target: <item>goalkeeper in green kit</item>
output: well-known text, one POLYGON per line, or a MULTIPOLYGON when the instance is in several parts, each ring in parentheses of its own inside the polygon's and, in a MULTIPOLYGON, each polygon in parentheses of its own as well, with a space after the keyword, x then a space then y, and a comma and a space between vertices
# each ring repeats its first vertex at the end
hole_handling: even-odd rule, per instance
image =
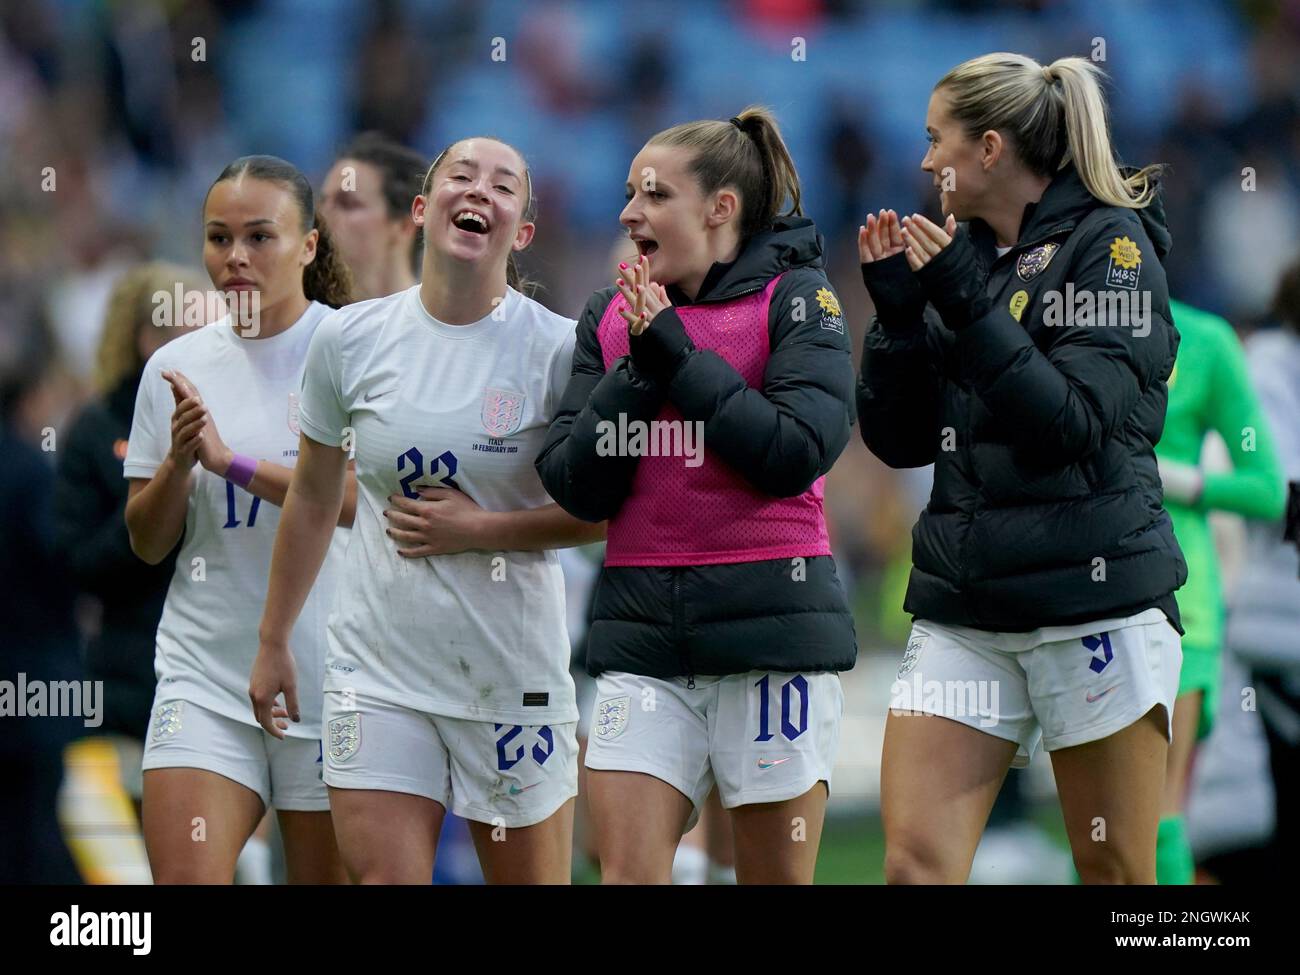
POLYGON ((1157 883, 1162 884, 1192 884, 1195 870, 1183 818, 1183 808, 1194 744, 1209 733, 1217 707, 1225 609, 1217 557, 1208 522, 1209 511, 1222 510, 1257 519, 1280 519, 1285 505, 1285 485, 1265 420, 1251 386, 1242 347, 1229 323, 1217 316, 1171 300, 1170 307, 1181 341, 1170 380, 1166 425, 1156 449, 1165 502, 1188 567, 1188 581, 1176 594, 1185 630, 1182 665, 1157 843, 1157 883), (1227 445, 1233 467, 1227 472, 1206 472, 1200 465, 1205 435, 1214 429, 1227 445))

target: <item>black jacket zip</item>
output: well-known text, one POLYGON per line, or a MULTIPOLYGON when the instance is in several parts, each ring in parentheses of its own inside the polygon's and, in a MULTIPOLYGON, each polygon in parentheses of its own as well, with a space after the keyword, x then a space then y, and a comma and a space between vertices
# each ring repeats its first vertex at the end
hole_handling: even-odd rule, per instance
POLYGON ((684 625, 681 594, 681 573, 686 570, 681 567, 672 568, 673 575, 672 592, 672 625, 674 642, 677 644, 682 668, 688 678, 687 689, 694 689, 693 666, 688 652, 685 648, 683 640, 683 631, 684 625))

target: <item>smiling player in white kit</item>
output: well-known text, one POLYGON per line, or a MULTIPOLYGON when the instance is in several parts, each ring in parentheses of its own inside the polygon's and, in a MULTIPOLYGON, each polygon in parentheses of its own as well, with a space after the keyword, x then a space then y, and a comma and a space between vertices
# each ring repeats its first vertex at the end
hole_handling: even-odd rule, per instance
POLYGON ((519 152, 499 141, 477 137, 456 143, 437 157, 411 210, 427 241, 420 283, 411 289, 343 309, 325 319, 311 344, 302 395, 303 448, 276 541, 253 695, 263 727, 275 734, 270 704, 289 662, 283 640, 310 588, 327 541, 325 528, 341 503, 348 447, 355 448, 358 488, 357 513, 329 637, 325 685, 325 776, 343 861, 358 882, 428 884, 445 809, 467 818, 488 882, 569 882, 576 774, 575 707, 562 578, 555 549, 603 537, 603 526, 581 523, 552 504, 532 465, 570 374, 575 325, 507 285, 512 252, 525 248, 533 236, 531 182, 519 152))
POLYGON ((212 185, 204 204, 204 262, 213 284, 233 301, 233 315, 172 341, 149 358, 139 388, 123 473, 131 481, 126 516, 134 551, 153 564, 183 540, 157 632, 157 688, 144 757, 144 830, 150 863, 156 882, 230 883, 241 848, 270 806, 278 811, 290 882, 344 882, 321 774, 320 720, 325 621, 347 534, 333 525, 351 523, 353 500, 324 528, 331 553, 319 584, 289 641, 302 678, 301 707, 294 686, 288 689, 289 704, 300 720, 282 742, 263 733, 249 712, 247 688, 256 645, 256 628, 279 512, 298 451, 297 400, 310 339, 332 306, 348 301, 349 279, 316 219, 310 185, 294 166, 273 156, 251 156, 231 162, 212 185), (241 307, 243 298, 256 294, 260 306, 241 307))

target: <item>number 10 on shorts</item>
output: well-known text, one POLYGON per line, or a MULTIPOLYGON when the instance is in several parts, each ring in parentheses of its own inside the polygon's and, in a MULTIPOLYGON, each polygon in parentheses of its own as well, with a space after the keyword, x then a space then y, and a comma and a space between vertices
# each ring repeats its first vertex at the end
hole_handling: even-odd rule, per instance
MULTIPOLYGON (((780 689, 781 711, 781 733, 786 740, 793 741, 807 730, 808 719, 809 687, 806 679, 802 674, 797 674, 785 682, 780 689), (795 692, 798 696, 798 726, 791 721, 792 701, 795 692)), ((775 736, 769 729, 770 703, 770 673, 756 682, 755 686, 759 688, 759 734, 753 741, 762 742, 772 740, 775 736)))

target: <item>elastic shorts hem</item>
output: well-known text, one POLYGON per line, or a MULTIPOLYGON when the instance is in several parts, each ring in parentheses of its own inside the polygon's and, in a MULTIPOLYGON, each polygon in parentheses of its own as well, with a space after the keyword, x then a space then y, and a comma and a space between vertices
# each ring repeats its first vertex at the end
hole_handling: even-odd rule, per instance
POLYGON ((1027 768, 1034 750, 1015 733, 999 733, 999 729, 1008 727, 1003 723, 999 722, 989 725, 982 724, 983 717, 979 715, 954 716, 938 711, 927 710, 922 707, 910 709, 890 709, 890 712, 900 717, 920 715, 944 718, 1001 740, 1012 742, 1017 745, 1017 754, 1013 759, 1011 768, 1027 768))
POLYGON ((288 799, 281 801, 272 802, 272 808, 278 811, 289 812, 330 812, 328 796, 321 800, 301 799, 288 799))
POLYGON ((1049 752, 1092 742, 1102 740, 1134 724, 1158 705, 1166 711, 1166 740, 1172 743, 1172 708, 1161 699, 1152 699, 1144 706, 1132 709, 1110 720, 1049 738, 1044 734, 1043 741, 1043 748, 1049 752))
POLYGON ((323 775, 326 786, 339 789, 385 791, 417 796, 437 803, 447 810, 450 805, 449 798, 446 794, 438 795, 432 790, 408 778, 404 778, 370 775, 340 776, 327 766, 323 775))
POLYGON ((692 789, 671 773, 666 771, 661 767, 651 767, 649 763, 634 761, 614 762, 607 764, 593 764, 590 749, 586 756, 585 764, 588 769, 598 771, 614 771, 639 773, 649 775, 671 786, 685 796, 698 811, 699 807, 692 793, 692 789))
POLYGON ((498 810, 492 810, 466 803, 455 802, 453 810, 454 814, 464 819, 488 825, 497 825, 497 819, 506 829, 520 829, 536 825, 548 819, 561 809, 565 803, 576 797, 578 793, 576 787, 572 792, 547 807, 543 806, 538 810, 531 810, 524 814, 512 816, 506 815, 498 810))
POLYGON ((205 771, 220 775, 256 794, 262 803, 264 810, 272 808, 269 798, 259 786, 251 784, 243 778, 238 771, 227 765, 206 756, 196 758, 191 755, 186 756, 178 755, 173 757, 156 753, 147 753, 141 764, 141 773, 149 770, 179 768, 186 768, 205 771))
POLYGON ((724 809, 733 809, 755 804, 784 802, 803 796, 820 782, 826 782, 828 800, 831 793, 831 785, 830 776, 817 774, 796 786, 766 790, 745 790, 732 802, 719 795, 724 809))

